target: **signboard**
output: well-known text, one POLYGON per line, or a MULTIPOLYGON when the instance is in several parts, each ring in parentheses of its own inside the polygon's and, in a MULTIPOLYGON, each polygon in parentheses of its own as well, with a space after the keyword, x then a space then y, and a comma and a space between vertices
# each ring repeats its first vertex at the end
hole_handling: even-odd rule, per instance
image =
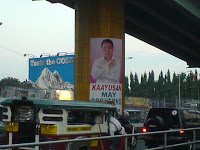
POLYGON ((41 134, 46 134, 53 135, 57 135, 57 129, 58 131, 57 126, 53 125, 46 125, 42 124, 41 127, 41 134))
POLYGON ((133 97, 126 97, 125 100, 125 106, 138 107, 149 107, 149 101, 151 101, 147 98, 133 97))
POLYGON ((117 108, 120 113, 122 112, 122 59, 122 40, 120 39, 108 38, 91 38, 90 40, 91 52, 91 64, 90 85, 90 100, 93 101, 114 102, 117 108))
POLYGON ((74 87, 74 55, 67 55, 63 56, 55 56, 51 57, 35 58, 30 58, 29 61, 29 80, 33 85, 34 86, 40 89, 57 89, 72 90, 74 87))

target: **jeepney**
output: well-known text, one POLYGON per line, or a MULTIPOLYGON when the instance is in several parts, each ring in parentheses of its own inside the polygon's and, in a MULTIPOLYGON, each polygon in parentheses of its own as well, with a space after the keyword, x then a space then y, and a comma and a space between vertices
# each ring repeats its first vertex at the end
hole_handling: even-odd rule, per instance
MULTIPOLYGON (((7 141, 6 139, 7 144, 28 143, 43 141, 52 141, 59 140, 80 138, 91 137, 97 137, 104 136, 108 135, 108 123, 107 123, 109 115, 114 115, 116 111, 116 107, 114 105, 96 102, 82 101, 63 101, 59 100, 33 99, 29 99, 23 98, 21 99, 5 99, 2 101, 3 111, 3 120, 6 125, 7 141)), ((65 144, 45 145, 40 147, 40 149, 45 150, 65 150, 69 148, 71 150, 103 150, 109 149, 110 140, 102 140, 98 141, 85 142, 77 144, 65 144)), ((32 149, 36 149, 33 146, 32 149)))

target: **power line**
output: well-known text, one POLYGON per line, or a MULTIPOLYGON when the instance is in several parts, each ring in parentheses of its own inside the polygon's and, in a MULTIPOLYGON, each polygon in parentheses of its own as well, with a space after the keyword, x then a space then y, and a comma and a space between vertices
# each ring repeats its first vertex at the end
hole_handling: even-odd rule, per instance
POLYGON ((0 47, 7 50, 19 55, 24 56, 24 55, 19 53, 15 51, 5 47, 0 45, 0 47))

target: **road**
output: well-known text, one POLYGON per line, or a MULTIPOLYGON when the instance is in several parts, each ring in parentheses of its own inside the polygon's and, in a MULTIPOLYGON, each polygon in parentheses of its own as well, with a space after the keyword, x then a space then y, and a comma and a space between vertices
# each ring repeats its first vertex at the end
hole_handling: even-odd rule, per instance
MULTIPOLYGON (((132 150, 140 150, 147 149, 149 148, 145 146, 145 144, 144 140, 138 140, 137 143, 138 141, 137 146, 132 150)), ((194 150, 200 150, 200 144, 196 144, 195 148, 197 148, 194 150)), ((169 150, 170 150, 170 149, 169 148, 169 150)))
POLYGON ((145 147, 145 142, 142 140, 138 140, 137 143, 136 147, 132 150, 138 150, 147 149, 146 145, 145 147))

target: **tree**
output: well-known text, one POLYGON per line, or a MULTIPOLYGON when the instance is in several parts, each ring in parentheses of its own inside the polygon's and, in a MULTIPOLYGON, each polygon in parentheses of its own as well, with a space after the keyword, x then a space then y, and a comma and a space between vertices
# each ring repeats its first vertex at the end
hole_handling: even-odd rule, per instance
POLYGON ((12 77, 9 77, 5 78, 0 81, 0 85, 3 86, 11 86, 16 87, 29 88, 33 88, 31 83, 28 83, 27 80, 22 82, 21 82, 17 79, 12 77))
POLYGON ((164 75, 162 71, 160 72, 159 77, 157 81, 155 81, 154 77, 154 73, 153 69, 152 71, 148 73, 148 79, 145 71, 145 73, 141 75, 141 81, 139 84, 138 76, 136 72, 134 76, 131 72, 130 77, 130 96, 137 97, 154 98, 162 100, 164 99, 171 104, 175 105, 176 104, 179 98, 179 85, 180 87, 180 96, 181 100, 185 100, 181 102, 187 102, 187 99, 199 99, 200 95, 200 82, 197 77, 197 71, 195 71, 195 74, 191 72, 186 76, 186 74, 184 73, 177 74, 174 72, 171 81, 171 77, 169 69, 168 69, 167 73, 164 75), (180 80, 180 85, 179 82, 179 78, 180 80))
POLYGON ((197 82, 198 84, 197 75, 196 73, 198 72, 195 70, 195 74, 193 73, 191 73, 192 82, 191 91, 191 96, 193 99, 197 99, 198 97, 198 87, 197 82))
POLYGON ((125 96, 130 96, 129 85, 129 81, 128 77, 125 76, 125 96))
POLYGON ((164 97, 164 82, 163 73, 161 70, 159 77, 159 78, 156 84, 156 92, 157 98, 163 99, 164 97))
POLYGON ((172 97, 172 99, 177 100, 178 98, 178 94, 179 86, 178 88, 179 80, 176 74, 175 73, 174 71, 172 81, 172 87, 171 85, 172 89, 171 87, 172 93, 171 99, 172 97))
POLYGON ((137 73, 135 73, 134 80, 135 81, 134 84, 135 85, 134 90, 134 96, 136 97, 140 96, 140 90, 139 81, 137 73))
POLYGON ((26 88, 33 88, 32 84, 30 83, 26 80, 27 81, 24 81, 21 83, 21 87, 26 88))
POLYGON ((186 97, 186 92, 187 94, 186 89, 186 74, 185 73, 181 73, 180 76, 180 93, 181 99, 185 99, 186 97))
POLYGON ((134 92, 134 88, 135 84, 134 86, 134 80, 132 72, 130 74, 130 96, 131 96, 135 95, 133 94, 134 92))
POLYGON ((166 76, 165 74, 165 78, 164 82, 165 80, 164 86, 165 90, 164 88, 164 97, 167 101, 168 100, 172 99, 171 95, 172 96, 171 78, 170 76, 170 72, 168 69, 166 76))
POLYGON ((186 80, 186 98, 191 98, 192 94, 192 86, 193 76, 191 72, 190 72, 187 77, 186 80))
POLYGON ((9 77, 2 79, 1 82, 2 85, 13 86, 15 87, 20 86, 20 81, 17 79, 12 77, 9 77))
POLYGON ((150 72, 149 73, 147 84, 147 89, 148 97, 151 98, 155 98, 155 86, 154 75, 154 71, 153 70, 150 72))
POLYGON ((142 93, 140 93, 142 97, 148 97, 148 92, 147 79, 147 75, 145 71, 144 75, 141 75, 141 82, 140 89, 141 89, 140 92, 142 93))
POLYGON ((139 82, 137 73, 135 73, 134 77, 131 71, 130 76, 130 96, 136 97, 140 95, 139 82))

